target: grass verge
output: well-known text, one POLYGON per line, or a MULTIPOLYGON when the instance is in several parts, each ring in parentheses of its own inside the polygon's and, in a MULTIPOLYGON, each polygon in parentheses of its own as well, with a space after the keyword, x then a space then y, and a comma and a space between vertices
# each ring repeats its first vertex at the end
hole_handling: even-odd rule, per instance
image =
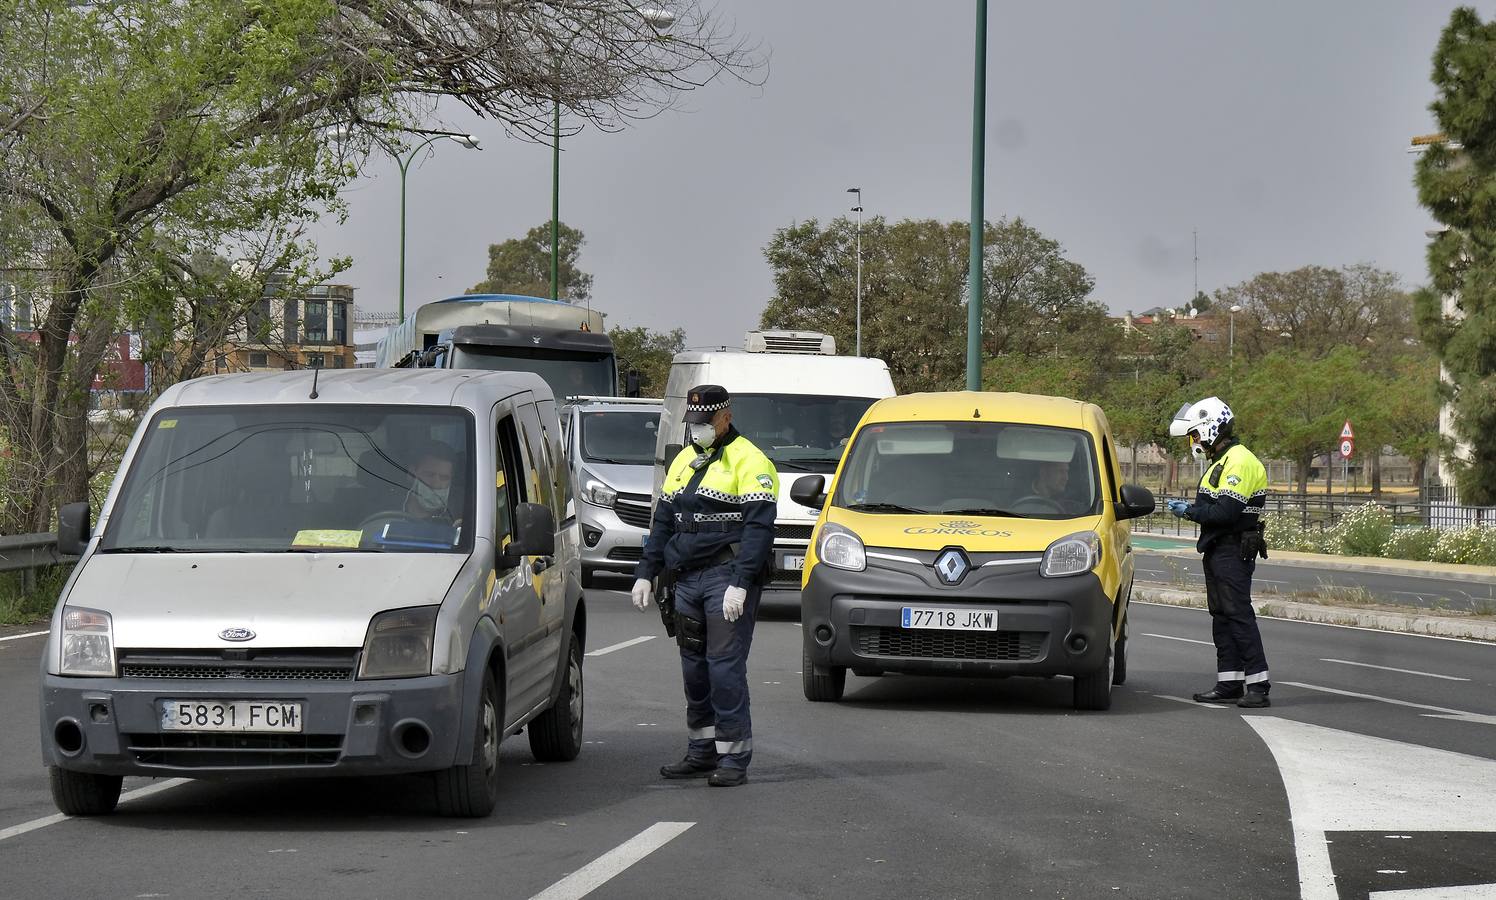
POLYGON ((0 625, 17 625, 34 623, 50 615, 59 594, 71 571, 71 565, 60 565, 37 570, 34 582, 28 589, 25 584, 24 573, 19 571, 0 573, 0 625))

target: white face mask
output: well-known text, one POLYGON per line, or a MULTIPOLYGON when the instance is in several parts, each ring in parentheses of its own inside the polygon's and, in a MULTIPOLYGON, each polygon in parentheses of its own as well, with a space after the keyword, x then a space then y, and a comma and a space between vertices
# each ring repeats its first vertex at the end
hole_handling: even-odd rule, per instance
POLYGON ((450 492, 450 486, 439 489, 435 489, 416 479, 410 493, 420 507, 429 512, 438 512, 446 510, 450 492))
POLYGON ((1207 456, 1207 452, 1197 433, 1190 432, 1190 446, 1191 452, 1194 458, 1204 460, 1207 456))
POLYGON ((691 442, 704 449, 710 448, 716 439, 716 431, 712 423, 692 423, 687 426, 688 437, 691 442))

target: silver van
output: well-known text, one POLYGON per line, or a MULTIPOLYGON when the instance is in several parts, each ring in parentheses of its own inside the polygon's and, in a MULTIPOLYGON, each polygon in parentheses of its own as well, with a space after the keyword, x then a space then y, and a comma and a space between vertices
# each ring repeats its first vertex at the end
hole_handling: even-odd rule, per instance
POLYGON ((94 529, 85 503, 59 511, 59 549, 81 557, 58 602, 43 660, 40 739, 56 805, 67 815, 99 815, 114 810, 124 775, 214 778, 431 772, 437 808, 446 816, 484 816, 495 807, 499 741, 524 729, 537 760, 573 760, 582 746, 584 613, 576 523, 567 518, 570 492, 555 401, 539 375, 509 372, 359 369, 205 377, 171 387, 158 400, 133 438, 94 529))
POLYGON ((582 544, 582 578, 584 587, 594 586, 596 574, 629 575, 642 557, 642 549, 650 528, 652 511, 653 462, 662 407, 658 399, 584 397, 573 399, 563 411, 563 427, 577 501, 576 508, 582 544))

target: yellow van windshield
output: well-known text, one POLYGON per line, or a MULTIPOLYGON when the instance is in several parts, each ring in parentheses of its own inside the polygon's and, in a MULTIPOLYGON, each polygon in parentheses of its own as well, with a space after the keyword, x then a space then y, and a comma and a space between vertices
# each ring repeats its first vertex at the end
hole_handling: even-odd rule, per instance
POLYGON ((1085 431, 1015 423, 981 422, 903 422, 867 425, 857 436, 839 477, 833 503, 840 507, 869 512, 979 515, 1050 519, 1063 519, 1099 513, 1100 495, 1093 442, 1085 431))

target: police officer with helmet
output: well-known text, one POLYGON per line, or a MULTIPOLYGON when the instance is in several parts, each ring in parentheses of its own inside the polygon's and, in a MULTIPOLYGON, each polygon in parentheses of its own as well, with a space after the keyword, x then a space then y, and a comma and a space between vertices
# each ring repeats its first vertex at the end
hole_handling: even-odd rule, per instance
POLYGON ((767 457, 733 427, 728 392, 719 385, 699 385, 688 391, 686 412, 687 444, 669 465, 630 597, 641 612, 654 604, 653 579, 663 574, 673 579, 674 624, 680 649, 687 706, 688 744, 684 759, 660 768, 666 779, 706 777, 710 786, 723 787, 743 785, 753 751, 746 668, 761 588, 770 568, 778 486, 777 472, 767 457))
POLYGON ((1267 484, 1263 463, 1234 437, 1234 417, 1229 407, 1215 396, 1181 407, 1170 425, 1170 436, 1188 436, 1192 455, 1209 461, 1193 503, 1173 499, 1168 508, 1177 517, 1188 519, 1201 525, 1197 548, 1202 554, 1208 606, 1212 619, 1212 634, 1217 656, 1217 681, 1212 689, 1192 695, 1196 702, 1235 701, 1240 708, 1269 707, 1269 670, 1249 593, 1257 556, 1267 557, 1262 520, 1267 484))

